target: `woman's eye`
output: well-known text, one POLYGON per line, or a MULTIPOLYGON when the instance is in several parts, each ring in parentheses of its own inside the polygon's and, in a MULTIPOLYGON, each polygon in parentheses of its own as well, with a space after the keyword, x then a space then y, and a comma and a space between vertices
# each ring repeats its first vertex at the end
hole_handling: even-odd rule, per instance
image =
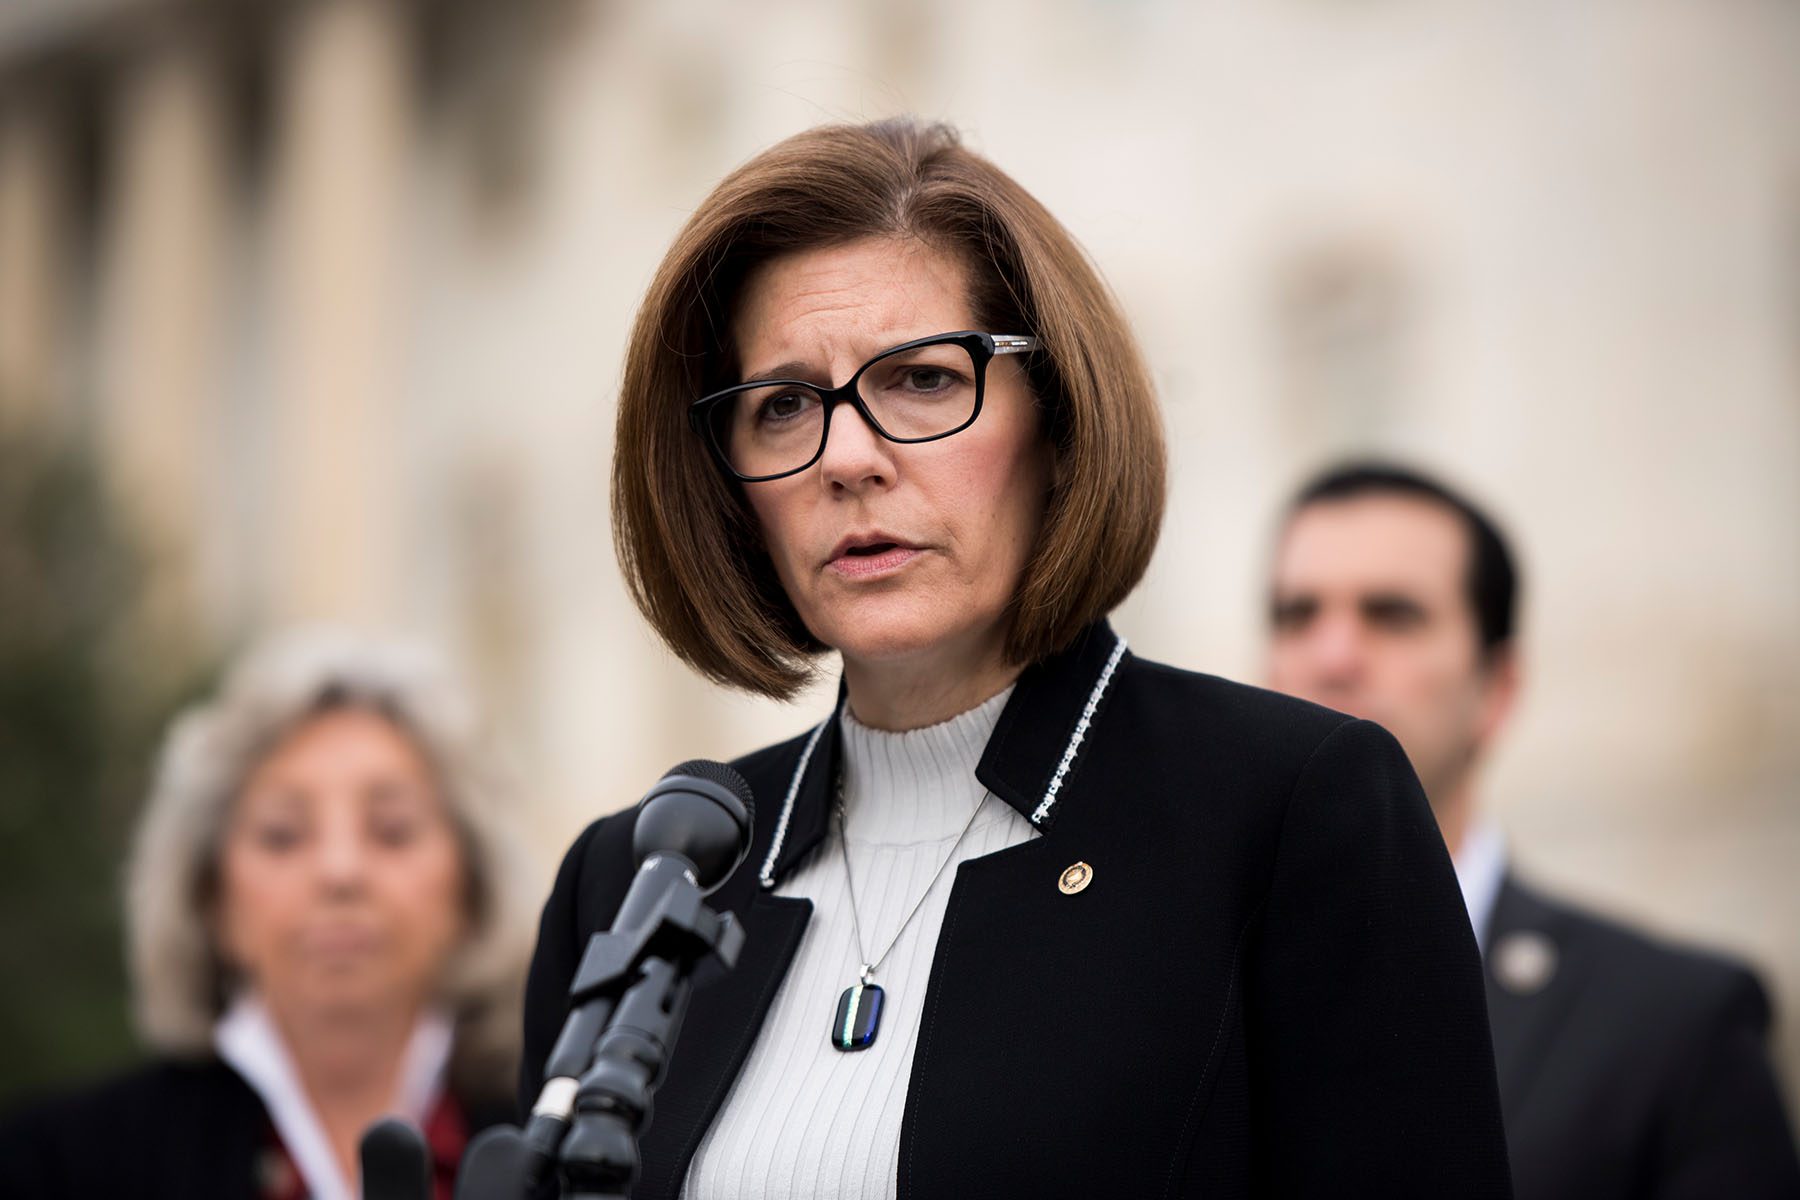
POLYGON ((281 853, 294 849, 302 839, 301 831, 295 827, 283 825, 263 825, 252 830, 252 838, 255 845, 262 850, 274 853, 281 853))
POLYGON ((779 394, 766 399, 759 408, 758 419, 766 421, 781 421, 790 420, 802 414, 809 406, 811 398, 803 393, 789 392, 779 394))
POLYGON ((926 367, 916 367, 908 370, 902 382, 908 390, 919 393, 931 393, 945 390, 952 386, 955 381, 951 373, 943 369, 926 367))
POLYGON ((397 848, 409 844, 416 839, 418 832, 417 823, 408 821, 385 821, 375 823, 372 830, 375 840, 384 847, 397 848))

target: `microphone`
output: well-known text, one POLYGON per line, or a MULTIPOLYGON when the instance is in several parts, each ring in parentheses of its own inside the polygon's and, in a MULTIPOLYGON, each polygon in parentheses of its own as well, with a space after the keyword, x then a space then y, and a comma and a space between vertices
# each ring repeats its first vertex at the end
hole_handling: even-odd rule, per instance
POLYGON ((432 1194, 431 1161, 429 1150, 421 1134, 405 1121, 390 1117, 376 1122, 365 1131, 359 1143, 359 1155, 361 1167, 361 1195, 367 1200, 430 1200, 432 1194))
MULTIPOLYGON (((754 801, 748 783, 731 766, 707 760, 689 760, 671 769, 640 801, 633 836, 633 854, 640 867, 610 926, 612 932, 627 933, 641 928, 681 879, 710 895, 736 870, 748 853, 753 830, 754 801)), ((547 1102, 566 1117, 573 1100, 572 1088, 565 1102, 550 1086, 559 1078, 574 1079, 586 1069, 595 1041, 611 1016, 611 1005, 591 1002, 572 1013, 545 1065, 546 1084, 533 1111, 535 1115, 547 1102)))
MULTIPOLYGON (((570 1129, 581 1077, 587 1072, 638 960, 656 950, 658 939, 685 893, 690 904, 721 886, 745 860, 752 840, 754 805, 750 787, 737 771, 716 761, 690 760, 673 768, 639 801, 632 839, 633 856, 639 867, 607 933, 593 935, 570 990, 574 1005, 547 1060, 543 1085, 523 1130, 489 1130, 470 1145, 457 1191, 458 1196, 525 1196, 533 1193, 570 1129)), ((671 947, 674 957, 691 961, 697 950, 686 945, 671 947)), ((735 928, 727 915, 721 931, 735 928)), ((684 919, 675 918, 674 928, 684 929, 684 919)))
MULTIPOLYGON (((681 855, 695 871, 702 894, 710 894, 734 872, 748 853, 752 834, 754 803, 750 786, 736 770, 722 763, 692 759, 671 769, 640 802, 633 838, 633 851, 641 864, 656 853, 681 855)), ((615 928, 625 928, 626 905, 632 903, 629 894, 615 921, 615 928)))

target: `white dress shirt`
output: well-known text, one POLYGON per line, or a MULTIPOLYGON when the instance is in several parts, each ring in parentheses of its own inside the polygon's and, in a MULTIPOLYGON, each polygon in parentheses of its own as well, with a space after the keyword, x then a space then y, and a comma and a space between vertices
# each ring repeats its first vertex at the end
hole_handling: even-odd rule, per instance
POLYGON ((1488 925, 1504 879, 1506 858, 1504 839, 1498 827, 1490 821, 1479 820, 1470 829, 1452 860, 1478 946, 1485 958, 1487 950, 1488 925))

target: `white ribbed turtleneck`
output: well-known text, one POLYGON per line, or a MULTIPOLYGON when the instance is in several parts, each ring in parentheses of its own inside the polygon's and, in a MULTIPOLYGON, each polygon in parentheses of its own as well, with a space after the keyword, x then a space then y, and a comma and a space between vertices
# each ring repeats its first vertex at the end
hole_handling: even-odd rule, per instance
POLYGON ((690 1165, 683 1195, 689 1200, 807 1200, 814 1197, 881 1198, 895 1196, 900 1128, 930 967, 958 863, 1024 842, 1036 834, 1026 819, 975 781, 976 767, 1011 689, 938 726, 898 733, 870 729, 844 710, 840 722, 848 844, 864 946, 857 950, 837 820, 819 846, 777 889, 776 894, 812 899, 815 912, 741 1073, 690 1165), (875 960, 898 935, 872 977, 886 991, 880 1031, 869 1049, 845 1054, 833 1048, 828 1037, 840 993, 855 981, 863 953, 875 960))

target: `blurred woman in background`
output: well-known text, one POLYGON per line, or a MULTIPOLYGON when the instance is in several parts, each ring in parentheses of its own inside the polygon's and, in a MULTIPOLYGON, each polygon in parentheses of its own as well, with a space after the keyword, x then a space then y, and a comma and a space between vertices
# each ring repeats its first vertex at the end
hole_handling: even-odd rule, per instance
POLYGON ((470 701, 438 660, 418 648, 323 629, 289 635, 248 656, 214 701, 183 715, 171 729, 129 866, 127 921, 136 1018, 156 1061, 98 1088, 22 1114, 0 1132, 0 1176, 16 1194, 36 1196, 303 1197, 348 1200, 358 1194, 357 1142, 369 1123, 395 1113, 425 1128, 443 1198, 470 1133, 509 1115, 520 982, 529 938, 521 861, 497 820, 470 701))

